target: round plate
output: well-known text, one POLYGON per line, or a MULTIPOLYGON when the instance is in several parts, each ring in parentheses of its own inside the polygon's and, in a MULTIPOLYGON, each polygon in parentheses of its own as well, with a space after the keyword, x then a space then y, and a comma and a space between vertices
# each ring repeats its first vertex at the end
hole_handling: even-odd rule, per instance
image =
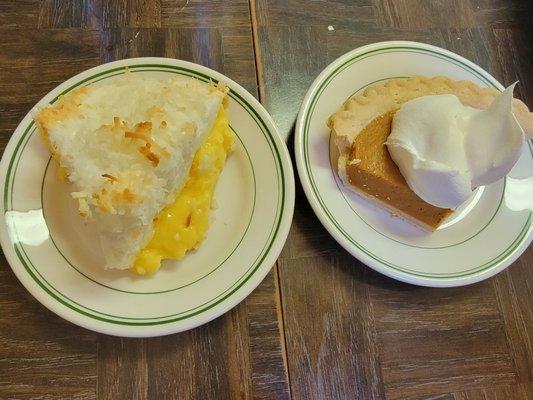
POLYGON ((533 147, 530 140, 524 147, 521 158, 507 178, 478 190, 470 201, 455 212, 452 218, 434 233, 427 233, 377 207, 343 187, 336 173, 336 147, 330 140, 330 132, 326 125, 327 118, 339 109, 348 98, 370 85, 396 77, 444 75, 457 80, 466 79, 483 86, 490 86, 503 90, 502 85, 488 73, 473 63, 449 51, 421 43, 397 41, 378 43, 362 47, 345 54, 326 68, 313 83, 304 100, 296 125, 295 148, 298 171, 305 192, 316 214, 328 231, 346 250, 372 268, 395 279, 419 285, 442 287, 466 285, 488 278, 511 264, 525 250, 532 240, 531 211, 533 207, 533 147))
POLYGON ((2 248, 16 276, 36 299, 58 315, 85 328, 114 335, 142 337, 170 334, 192 328, 212 320, 238 304, 261 282, 277 259, 288 234, 294 206, 294 179, 289 155, 272 119, 254 97, 232 80, 208 68, 179 60, 160 58, 135 58, 105 64, 84 72, 63 83, 44 97, 36 106, 53 103, 57 97, 81 85, 98 85, 110 82, 128 68, 133 73, 158 79, 169 79, 177 74, 191 76, 203 81, 222 81, 229 86, 229 121, 237 138, 235 147, 228 159, 217 186, 215 196, 218 207, 213 212, 214 219, 205 240, 199 249, 177 262, 165 261, 160 271, 152 276, 140 277, 129 271, 104 270, 97 239, 90 226, 85 226, 77 214, 76 206, 68 194, 73 189, 56 178, 55 163, 50 163, 50 154, 39 138, 30 112, 16 129, 3 155, 0 167, 0 178, 3 195, 0 230, 2 248))

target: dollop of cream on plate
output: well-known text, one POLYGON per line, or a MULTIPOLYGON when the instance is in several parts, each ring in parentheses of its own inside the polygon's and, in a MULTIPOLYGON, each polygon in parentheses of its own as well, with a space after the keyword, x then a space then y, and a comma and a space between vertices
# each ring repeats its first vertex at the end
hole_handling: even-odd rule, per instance
POLYGON ((485 111, 463 105, 455 95, 448 94, 419 97, 403 104, 396 113, 392 125, 392 130, 386 142, 390 155, 399 168, 411 189, 426 202, 438 207, 454 209, 466 201, 477 187, 489 184, 503 178, 513 167, 519 158, 524 140, 524 132, 511 111, 514 83, 500 94, 485 111))

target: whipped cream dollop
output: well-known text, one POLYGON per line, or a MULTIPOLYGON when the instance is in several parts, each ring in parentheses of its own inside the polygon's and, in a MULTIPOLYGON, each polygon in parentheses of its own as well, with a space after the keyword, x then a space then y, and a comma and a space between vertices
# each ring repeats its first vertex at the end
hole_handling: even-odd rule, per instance
POLYGON ((507 175, 519 158, 524 140, 524 132, 511 112, 514 84, 500 94, 485 111, 462 105, 456 96, 450 94, 419 97, 403 104, 394 116, 391 133, 386 142, 390 155, 399 168, 411 189, 426 202, 438 207, 447 208, 456 208, 470 197, 475 188, 492 183, 507 175))

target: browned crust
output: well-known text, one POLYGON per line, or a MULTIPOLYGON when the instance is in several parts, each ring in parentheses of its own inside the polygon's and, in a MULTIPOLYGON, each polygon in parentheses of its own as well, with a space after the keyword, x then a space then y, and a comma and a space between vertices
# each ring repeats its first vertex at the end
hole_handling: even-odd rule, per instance
POLYGON ((78 111, 78 107, 82 96, 84 96, 90 90, 86 87, 80 87, 75 89, 66 96, 59 96, 57 103, 52 107, 47 107, 40 110, 38 114, 34 117, 38 130, 39 135, 48 148, 58 168, 58 175, 61 179, 68 180, 68 172, 61 165, 59 155, 49 139, 49 133, 54 123, 59 120, 75 115, 78 111))
POLYGON ((43 108, 34 118, 38 126, 40 134, 46 137, 53 124, 58 121, 66 119, 79 112, 79 106, 82 98, 90 89, 86 85, 73 90, 73 91, 64 96, 59 96, 58 100, 54 106, 43 108))
MULTIPOLYGON (((364 126, 376 117, 400 106, 404 103, 415 98, 428 95, 447 94, 455 94, 463 104, 475 108, 484 109, 488 108, 494 99, 500 92, 493 88, 483 88, 470 81, 456 81, 444 76, 428 77, 416 76, 408 78, 395 78, 383 83, 368 87, 360 94, 353 96, 344 103, 341 109, 328 118, 327 124, 335 135, 336 142, 341 153, 347 151, 353 139, 364 126)), ((533 135, 533 114, 521 100, 513 99, 513 113, 524 130, 527 136, 533 135)))

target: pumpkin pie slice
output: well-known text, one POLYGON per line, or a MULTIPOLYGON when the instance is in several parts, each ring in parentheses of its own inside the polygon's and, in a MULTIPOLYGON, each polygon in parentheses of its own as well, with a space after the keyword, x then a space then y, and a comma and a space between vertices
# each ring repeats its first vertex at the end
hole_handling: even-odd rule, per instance
MULTIPOLYGON (((344 184, 353 191, 408 221, 428 231, 434 231, 453 213, 452 209, 439 208, 424 201, 412 191, 384 145, 392 129, 392 122, 396 111, 406 102, 418 97, 441 94, 455 94, 463 105, 481 109, 487 108, 499 93, 495 88, 482 88, 469 81, 456 81, 440 76, 431 78, 425 77, 399 78, 390 80, 383 84, 369 87, 362 93, 349 98, 339 111, 332 115, 327 121, 339 150, 338 173, 344 184)), ((518 100, 513 99, 513 113, 527 134, 533 132, 533 117, 525 104, 518 100)))

